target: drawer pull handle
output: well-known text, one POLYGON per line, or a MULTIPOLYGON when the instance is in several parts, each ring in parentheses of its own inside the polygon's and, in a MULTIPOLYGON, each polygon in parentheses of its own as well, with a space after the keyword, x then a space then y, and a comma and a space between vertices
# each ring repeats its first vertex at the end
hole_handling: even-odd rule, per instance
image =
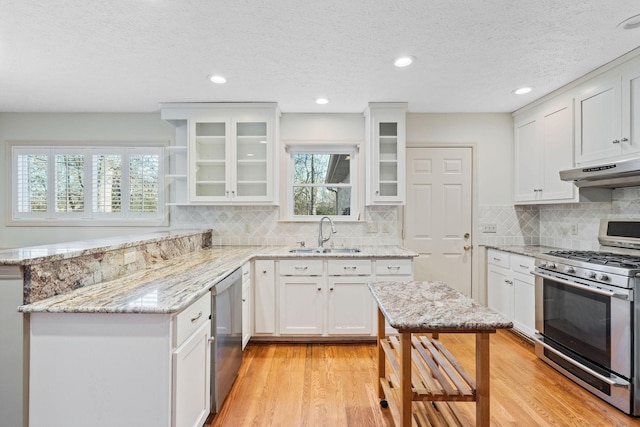
POLYGON ((493 257, 493 260, 496 261, 501 261, 501 258, 493 257))
POLYGON ((303 271, 308 269, 308 267, 306 266, 295 266, 295 268, 294 266, 295 270, 301 270, 303 271))
POLYGON ((355 266, 343 266, 344 270, 354 271, 358 268, 355 266))
POLYGON ((400 266, 387 266, 387 269, 390 270, 396 271, 400 269, 400 266))
POLYGON ((195 317, 191 318, 191 322, 193 323, 197 321, 200 317, 202 317, 203 314, 201 310, 195 317))
POLYGON ((529 267, 525 265, 520 264, 519 266, 524 269, 528 269, 529 267))

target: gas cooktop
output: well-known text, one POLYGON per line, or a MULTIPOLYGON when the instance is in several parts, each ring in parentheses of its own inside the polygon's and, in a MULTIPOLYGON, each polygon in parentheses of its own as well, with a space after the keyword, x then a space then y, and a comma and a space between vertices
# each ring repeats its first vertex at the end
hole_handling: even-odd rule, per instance
POLYGON ((610 252, 590 251, 562 250, 564 251, 553 251, 546 253, 547 255, 554 256, 561 258, 576 260, 590 263, 615 267, 634 269, 640 269, 640 255, 620 254, 610 252))

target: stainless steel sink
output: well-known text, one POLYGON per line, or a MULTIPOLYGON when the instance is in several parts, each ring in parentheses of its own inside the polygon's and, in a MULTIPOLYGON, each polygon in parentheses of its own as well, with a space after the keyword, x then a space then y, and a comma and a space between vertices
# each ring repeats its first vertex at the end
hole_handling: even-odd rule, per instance
POLYGON ((290 253, 299 254, 318 253, 320 253, 317 249, 313 248, 299 248, 295 249, 289 250, 290 253))
POLYGON ((327 253, 329 254, 333 253, 336 254, 355 253, 359 253, 361 249, 353 248, 327 248, 323 250, 323 253, 327 253))
POLYGON ((297 254, 338 254, 359 253, 361 249, 355 248, 321 248, 323 249, 315 248, 297 248, 289 250, 290 253, 297 254))

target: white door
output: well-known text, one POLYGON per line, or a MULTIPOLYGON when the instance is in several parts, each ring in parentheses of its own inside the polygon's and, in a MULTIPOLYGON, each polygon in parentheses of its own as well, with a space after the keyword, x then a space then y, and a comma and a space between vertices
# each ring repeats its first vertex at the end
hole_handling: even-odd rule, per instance
POLYGON ((439 280, 462 292, 467 296, 471 296, 472 237, 472 147, 422 147, 407 149, 407 203, 405 207, 405 219, 404 246, 420 254, 414 261, 414 280, 439 280))

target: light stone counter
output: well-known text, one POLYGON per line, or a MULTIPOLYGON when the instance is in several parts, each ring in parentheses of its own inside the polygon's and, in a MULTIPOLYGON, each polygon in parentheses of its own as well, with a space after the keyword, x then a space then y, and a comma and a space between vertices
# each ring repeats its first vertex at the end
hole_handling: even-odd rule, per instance
POLYGON ((533 245, 504 245, 500 246, 492 245, 486 245, 486 249, 494 249, 526 256, 535 257, 536 255, 552 251, 562 250, 562 248, 551 247, 547 246, 533 245))
POLYGON ((165 231, 142 234, 110 237, 45 245, 0 250, 0 265, 32 265, 42 262, 50 262, 79 257, 138 246, 142 244, 159 243, 179 238, 197 236, 211 231, 209 230, 177 230, 173 231, 165 231))
POLYGON ((369 287, 380 309, 391 326, 402 332, 441 332, 452 331, 456 332, 492 330, 513 328, 513 324, 500 314, 480 304, 456 290, 441 282, 429 282, 414 281, 410 282, 384 282, 370 283, 369 287))
POLYGON ((276 247, 226 246, 203 249, 159 263, 153 264, 148 268, 117 279, 86 286, 60 295, 54 296, 19 307, 20 312, 101 313, 175 313, 190 305, 217 283, 245 262, 255 258, 291 259, 310 258, 411 258, 417 256, 416 253, 396 246, 362 247, 360 253, 334 254, 322 254, 316 253, 294 254, 290 252, 291 247, 276 247))

